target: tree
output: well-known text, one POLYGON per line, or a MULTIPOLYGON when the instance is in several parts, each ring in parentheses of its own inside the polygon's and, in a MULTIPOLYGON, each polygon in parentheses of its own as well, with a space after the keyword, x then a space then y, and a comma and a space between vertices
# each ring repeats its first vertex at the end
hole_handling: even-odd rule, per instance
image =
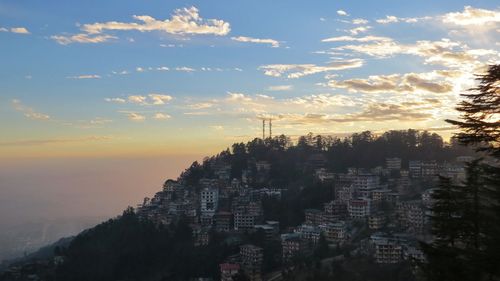
MULTIPOLYGON (((460 131, 455 137, 458 142, 466 146, 471 146, 482 156, 467 165, 467 178, 464 184, 457 188, 450 184, 447 179, 441 178, 441 185, 434 197, 436 201, 433 211, 432 222, 435 241, 431 244, 424 244, 423 249, 426 254, 428 261, 423 267, 429 280, 498 280, 500 276, 500 269, 497 264, 500 259, 500 105, 500 65, 493 65, 488 68, 487 74, 477 75, 478 86, 469 90, 466 94, 462 94, 463 100, 456 109, 461 113, 461 121, 445 120, 449 123, 459 127, 460 131)), ((434 137, 425 135, 425 141, 438 144, 438 140, 434 137)))

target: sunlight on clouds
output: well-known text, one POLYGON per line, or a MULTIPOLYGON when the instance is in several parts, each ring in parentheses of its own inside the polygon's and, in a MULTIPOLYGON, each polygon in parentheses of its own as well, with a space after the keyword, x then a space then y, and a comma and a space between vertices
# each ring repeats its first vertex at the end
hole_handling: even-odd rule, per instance
POLYGON ((291 79, 298 78, 309 75, 317 73, 337 70, 341 70, 353 68, 358 68, 362 66, 364 62, 362 59, 352 59, 350 60, 334 61, 325 66, 320 66, 313 64, 277 64, 260 66, 259 69, 264 71, 264 74, 268 76, 278 77, 285 76, 291 79))
POLYGON ((23 104, 20 100, 16 99, 12 99, 12 105, 15 110, 20 112, 24 114, 24 116, 30 119, 37 120, 50 120, 51 118, 49 115, 35 111, 34 109, 23 104))
POLYGON ((263 39, 248 37, 244 36, 240 36, 238 37, 231 37, 232 40, 240 42, 245 42, 261 44, 268 44, 272 46, 270 47, 276 48, 280 47, 280 42, 276 40, 272 39, 263 39))
POLYGON ((159 20, 147 15, 134 15, 133 18, 139 22, 122 22, 112 21, 100 23, 85 24, 79 29, 83 32, 75 35, 55 35, 51 37, 57 42, 64 45, 72 43, 101 43, 117 37, 103 33, 107 31, 135 31, 144 32, 159 31, 172 34, 185 35, 210 35, 223 36, 228 34, 230 30, 230 24, 222 20, 214 19, 204 19, 200 17, 199 10, 193 6, 189 8, 176 9, 170 19, 163 20, 159 20))

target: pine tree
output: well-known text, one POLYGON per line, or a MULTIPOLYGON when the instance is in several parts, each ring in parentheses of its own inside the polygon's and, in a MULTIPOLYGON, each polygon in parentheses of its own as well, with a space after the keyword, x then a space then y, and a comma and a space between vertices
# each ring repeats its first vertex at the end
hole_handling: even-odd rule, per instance
POLYGON ((477 75, 478 86, 472 89, 467 93, 462 95, 464 99, 456 109, 461 112, 461 121, 451 120, 446 121, 459 127, 461 132, 456 135, 459 142, 465 145, 474 147, 483 157, 469 164, 467 169, 468 175, 464 190, 466 200, 463 205, 464 223, 462 231, 463 246, 468 263, 477 280, 485 279, 494 280, 500 279, 500 216, 500 65, 491 65, 485 74, 477 75))

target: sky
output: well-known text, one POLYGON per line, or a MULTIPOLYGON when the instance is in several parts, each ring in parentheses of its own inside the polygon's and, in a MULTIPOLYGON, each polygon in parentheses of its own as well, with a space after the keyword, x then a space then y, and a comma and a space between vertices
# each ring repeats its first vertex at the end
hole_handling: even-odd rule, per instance
POLYGON ((449 137, 454 131, 444 120, 458 117, 454 108, 464 91, 474 85, 474 74, 483 72, 487 64, 499 63, 500 8, 497 1, 412 1, 403 3, 394 1, 215 1, 119 0, 54 1, 0 0, 0 165, 6 167, 0 180, 4 198, 24 198, 8 206, 29 206, 41 194, 49 198, 44 207, 52 206, 48 215, 59 213, 52 200, 61 200, 84 189, 89 194, 109 189, 95 202, 83 195, 77 205, 98 204, 94 209, 109 214, 158 187, 149 181, 146 189, 132 187, 146 178, 158 181, 167 175, 175 177, 189 162, 217 152, 237 141, 246 141, 262 135, 261 118, 273 118, 273 134, 301 135, 309 132, 338 135, 366 130, 380 132, 391 129, 427 129, 449 137), (86 175, 92 186, 84 180, 77 182, 70 175, 84 167, 91 168, 86 175), (128 186, 121 195, 114 193, 122 183, 128 186))

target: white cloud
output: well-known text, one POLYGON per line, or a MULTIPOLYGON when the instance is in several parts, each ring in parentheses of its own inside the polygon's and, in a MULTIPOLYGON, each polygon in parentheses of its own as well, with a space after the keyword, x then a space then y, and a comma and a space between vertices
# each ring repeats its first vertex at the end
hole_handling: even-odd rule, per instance
POLYGON ((335 88, 344 88, 351 92, 378 93, 412 93, 416 92, 445 93, 451 92, 453 89, 453 85, 445 80, 436 72, 429 73, 409 73, 402 75, 398 74, 386 75, 376 75, 370 76, 366 79, 359 78, 344 80, 343 81, 331 80, 328 82, 328 86, 335 88))
POLYGON ((267 90, 270 91, 289 91, 293 89, 293 86, 291 85, 277 85, 273 86, 269 86, 267 90))
POLYGON ((132 95, 128 97, 128 101, 131 103, 143 104, 147 104, 146 101, 147 97, 146 96, 136 95, 132 95))
POLYGON ((231 37, 232 40, 240 42, 246 42, 262 44, 269 44, 272 46, 270 47, 276 48, 280 47, 280 42, 276 40, 272 39, 264 39, 241 36, 238 36, 240 37, 231 37))
POLYGON ((337 10, 337 14, 341 16, 348 16, 348 13, 346 11, 342 10, 337 10))
POLYGON ((463 12, 446 13, 442 18, 443 23, 458 25, 461 26, 474 26, 478 27, 491 26, 495 26, 500 23, 500 11, 496 11, 476 8, 469 6, 465 6, 463 12))
POLYGON ((350 34, 354 35, 358 35, 359 33, 363 33, 369 31, 367 30, 371 29, 371 26, 361 26, 347 30, 350 34))
POLYGON ((24 27, 14 27, 9 30, 13 33, 22 34, 30 34, 30 32, 24 27))
POLYGON ((367 36, 362 37, 342 36, 327 38, 320 41, 325 42, 344 42, 348 41, 357 42, 389 42, 394 41, 390 38, 386 37, 374 36, 369 35, 367 36))
POLYGON ((377 19, 376 22, 380 24, 385 24, 402 22, 407 23, 415 23, 424 20, 428 20, 432 18, 432 17, 427 16, 423 17, 398 17, 390 15, 385 16, 387 17, 381 19, 377 19))
POLYGON ((12 99, 12 105, 16 111, 18 111, 24 114, 24 116, 30 119, 37 120, 50 120, 51 118, 49 115, 35 111, 34 109, 23 104, 20 100, 16 99, 12 99))
POLYGON ((153 119, 158 120, 167 120, 171 118, 172 117, 168 114, 162 113, 155 113, 155 116, 154 114, 153 119))
POLYGON ((117 37, 116 36, 106 35, 92 35, 81 33, 82 34, 68 35, 69 36, 63 35, 55 35, 51 36, 51 39, 62 45, 67 45, 73 43, 101 43, 106 42, 112 39, 117 39, 117 37))
POLYGON ((187 107, 198 110, 201 109, 205 109, 210 108, 214 106, 214 103, 210 102, 199 102, 201 103, 188 104, 187 107))
POLYGON ((199 10, 195 7, 188 8, 176 9, 170 19, 163 20, 159 20, 147 15, 134 15, 135 22, 122 22, 112 21, 100 23, 85 24, 80 28, 82 33, 68 36, 64 35, 52 36, 52 38, 61 44, 80 43, 100 43, 116 37, 104 33, 107 31, 133 31, 148 32, 157 31, 180 35, 213 35, 220 36, 227 35, 230 31, 230 23, 217 19, 203 19, 199 14, 199 10))
POLYGON ((167 103, 173 99, 172 96, 168 95, 160 94, 154 94, 154 93, 148 95, 151 100, 153 105, 162 105, 167 103))
POLYGON ((100 79, 101 77, 101 76, 93 74, 89 75, 85 75, 71 76, 65 77, 68 79, 100 79))
POLYGON ((7 28, 1 27, 0 28, 0 32, 8 32, 9 30, 7 28))
POLYGON ((313 64, 277 64, 260 66, 259 69, 264 71, 264 74, 268 76, 278 77, 285 76, 292 79, 295 78, 299 78, 304 76, 322 72, 347 69, 354 68, 358 68, 362 66, 364 61, 360 59, 353 59, 349 60, 334 61, 325 66, 320 66, 313 64))
POLYGON ((214 125, 209 127, 216 131, 223 131, 224 129, 225 128, 221 125, 214 125))
POLYGON ((176 71, 187 72, 192 72, 196 71, 195 69, 188 67, 184 66, 182 67, 176 67, 175 69, 176 71))
POLYGON ((352 22, 352 24, 361 25, 361 24, 365 24, 369 23, 369 21, 365 19, 359 18, 355 19, 353 19, 352 22))
POLYGON ((128 112, 127 114, 127 118, 132 121, 140 122, 145 120, 146 118, 145 116, 134 112, 128 112))
POLYGON ((105 101, 109 102, 122 103, 126 103, 126 100, 122 98, 105 98, 105 101))

